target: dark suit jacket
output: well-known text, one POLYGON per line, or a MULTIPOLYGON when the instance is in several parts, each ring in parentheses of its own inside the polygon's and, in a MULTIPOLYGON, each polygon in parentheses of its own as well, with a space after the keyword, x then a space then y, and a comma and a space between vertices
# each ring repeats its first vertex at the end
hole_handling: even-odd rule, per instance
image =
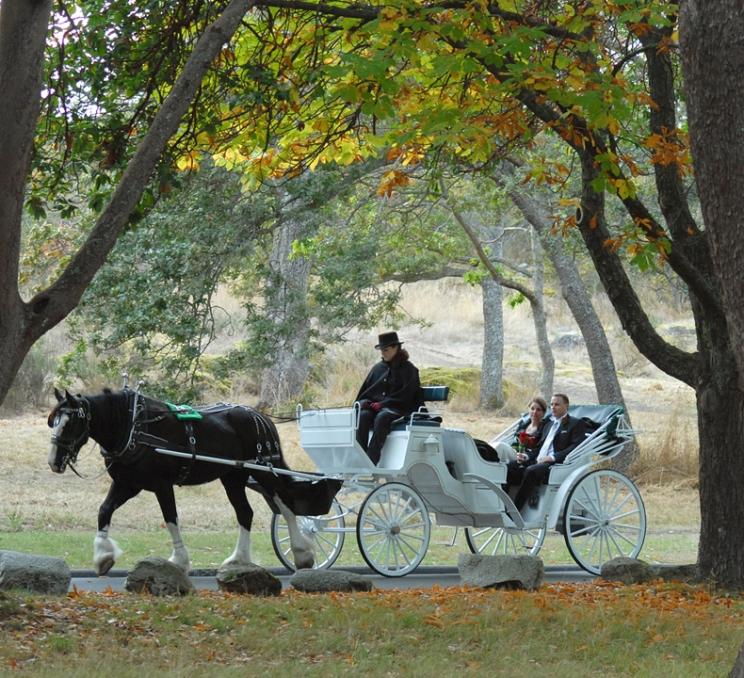
MULTIPOLYGON (((585 423, 582 419, 571 416, 567 414, 561 422, 560 428, 556 434, 553 442, 555 461, 557 463, 562 463, 571 451, 577 447, 586 437, 586 427, 585 423)), ((543 436, 537 447, 538 453, 552 426, 552 419, 549 419, 543 430, 543 436)))

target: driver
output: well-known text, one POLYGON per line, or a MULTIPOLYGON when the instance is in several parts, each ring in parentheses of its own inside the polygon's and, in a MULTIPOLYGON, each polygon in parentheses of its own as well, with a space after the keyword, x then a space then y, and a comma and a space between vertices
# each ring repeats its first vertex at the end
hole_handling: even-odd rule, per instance
POLYGON ((375 465, 379 462, 382 448, 394 420, 417 411, 423 404, 418 369, 410 362, 408 352, 403 348, 396 332, 386 332, 378 335, 378 344, 374 347, 380 351, 382 360, 371 368, 355 399, 360 404, 360 416, 356 439, 375 465), (369 431, 372 430, 372 437, 368 443, 369 431))

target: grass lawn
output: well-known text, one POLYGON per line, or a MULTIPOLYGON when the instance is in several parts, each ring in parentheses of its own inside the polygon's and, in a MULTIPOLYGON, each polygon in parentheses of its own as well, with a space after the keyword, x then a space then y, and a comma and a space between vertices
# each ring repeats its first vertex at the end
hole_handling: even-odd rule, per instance
POLYGON ((644 586, 618 587, 609 584, 545 585, 539 592, 445 589, 318 595, 288 591, 273 599, 204 592, 181 598, 160 598, 131 594, 73 594, 59 599, 17 594, 0 596, 0 675, 68 676, 139 675, 186 676, 304 675, 313 676, 371 675, 378 676, 522 676, 531 674, 578 677, 652 676, 679 677, 728 675, 744 635, 744 598, 713 595, 704 588, 659 582, 644 586))

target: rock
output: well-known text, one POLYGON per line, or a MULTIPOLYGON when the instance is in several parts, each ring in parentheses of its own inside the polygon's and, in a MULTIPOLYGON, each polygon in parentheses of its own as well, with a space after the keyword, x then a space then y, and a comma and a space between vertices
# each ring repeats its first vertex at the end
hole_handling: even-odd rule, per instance
POLYGON ((625 557, 617 557, 603 563, 600 569, 600 576, 605 579, 611 581, 619 581, 625 584, 643 583, 651 580, 655 578, 650 565, 644 561, 637 559, 625 557))
POLYGON ((574 350, 584 348, 585 344, 583 337, 579 334, 567 333, 569 334, 564 334, 556 338, 552 343, 553 347, 557 350, 574 350))
POLYGON ((662 579, 666 581, 683 581, 689 583, 695 581, 697 574, 697 565, 651 565, 642 560, 624 557, 618 557, 604 563, 600 571, 600 577, 612 581, 619 581, 626 584, 644 583, 656 579, 662 579))
POLYGON ((698 569, 696 564, 686 564, 682 565, 649 565, 654 578, 660 578, 666 581, 680 581, 686 583, 694 583, 698 581, 698 569))
POLYGON ((371 580, 363 575, 341 570, 311 569, 303 569, 297 571, 290 580, 292 587, 300 591, 308 593, 341 592, 370 591, 374 588, 371 580))
POLYGON ((129 573, 125 583, 125 590, 138 593, 146 592, 156 596, 183 595, 191 593, 194 589, 193 585, 188 576, 180 567, 163 558, 150 556, 139 561, 129 573))
POLYGON ((248 594, 261 596, 280 595, 282 588, 281 581, 264 568, 253 564, 239 565, 235 563, 219 568, 216 578, 220 590, 236 593, 248 594))
POLYGON ((68 591, 71 579, 71 574, 68 564, 62 559, 57 557, 0 550, 0 589, 21 589, 37 593, 60 595, 65 595, 68 591))
POLYGON ((488 555, 460 554, 458 561, 458 568, 463 584, 483 588, 520 588, 530 590, 536 590, 542 583, 544 572, 542 560, 534 556, 524 555, 488 555))

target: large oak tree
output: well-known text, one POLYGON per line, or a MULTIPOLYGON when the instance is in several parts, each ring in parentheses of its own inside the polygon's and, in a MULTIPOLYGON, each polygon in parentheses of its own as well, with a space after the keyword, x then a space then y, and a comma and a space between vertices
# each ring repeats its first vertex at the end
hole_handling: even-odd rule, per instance
MULTIPOLYGON (((678 2, 662 0, 589 0, 562 2, 521 1, 478 3, 453 0, 441 4, 400 1, 376 5, 304 2, 297 0, 260 0, 261 6, 273 8, 274 29, 284 31, 294 62, 281 61, 275 77, 287 81, 293 105, 280 116, 267 116, 267 127, 278 141, 262 151, 246 137, 246 158, 264 173, 339 158, 351 161, 386 149, 403 164, 415 163, 428 153, 483 167, 526 145, 535 151, 541 134, 556 135, 570 152, 571 160, 535 162, 531 177, 537 181, 564 181, 571 164, 581 186, 561 226, 578 229, 626 333, 641 352, 660 369, 694 389, 697 402, 700 454, 700 492, 702 519, 698 562, 701 576, 725 585, 744 586, 744 507, 739 488, 744 487, 744 397, 744 348, 738 338, 742 328, 739 220, 741 212, 742 105, 735 93, 743 54, 736 37, 743 21, 733 0, 712 9, 692 1, 686 8, 686 85, 691 101, 691 133, 698 169, 697 184, 706 216, 703 225, 692 212, 689 147, 683 111, 677 39, 678 2), (668 267, 688 288, 697 337, 697 350, 688 352, 666 341, 658 332, 632 285, 625 262, 668 267), (294 86, 293 73, 312 58, 314 65, 312 87, 294 86), (653 176, 653 193, 642 192, 639 176, 653 176), (625 217, 611 222, 610 200, 620 205, 625 217)), ((392 189, 405 180, 403 169, 389 172, 386 186, 392 189)))

